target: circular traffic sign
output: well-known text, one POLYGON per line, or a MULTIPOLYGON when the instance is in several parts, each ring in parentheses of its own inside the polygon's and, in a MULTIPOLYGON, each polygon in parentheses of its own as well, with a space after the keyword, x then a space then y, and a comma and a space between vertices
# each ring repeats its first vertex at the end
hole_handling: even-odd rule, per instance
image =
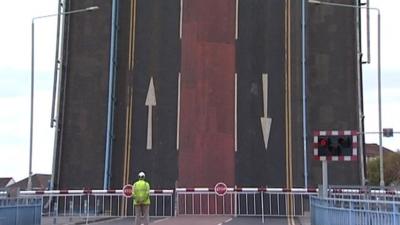
POLYGON ((131 184, 128 184, 124 186, 123 189, 123 193, 124 197, 129 198, 131 198, 132 197, 133 187, 131 184))
POLYGON ((220 182, 216 184, 214 188, 215 193, 219 196, 223 196, 225 195, 227 191, 227 187, 225 183, 221 182, 220 182))

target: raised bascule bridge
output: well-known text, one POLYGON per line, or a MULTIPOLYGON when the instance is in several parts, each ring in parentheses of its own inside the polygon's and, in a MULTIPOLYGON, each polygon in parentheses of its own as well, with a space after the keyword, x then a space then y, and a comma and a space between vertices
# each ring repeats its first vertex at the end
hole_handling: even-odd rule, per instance
MULTIPOLYGON (((310 208, 310 196, 315 194, 323 180, 320 160, 339 161, 327 163, 328 171, 326 175, 330 185, 361 185, 364 179, 363 146, 361 67, 360 9, 311 4, 304 0, 126 0, 92 1, 60 0, 60 10, 65 12, 97 5, 99 9, 92 12, 63 16, 60 21, 60 58, 57 71, 58 85, 54 121, 56 128, 54 167, 52 185, 54 190, 87 190, 87 194, 92 195, 92 190, 115 193, 122 197, 122 187, 135 181, 139 171, 145 171, 155 195, 160 194, 165 209, 153 208, 155 214, 165 210, 172 214, 223 214, 288 215, 304 214, 305 208, 310 208), (221 197, 217 191, 225 190, 221 197)), ((118 205, 127 216, 132 208, 123 197, 119 203, 109 203, 108 212, 112 212, 118 205)), ((359 0, 343 0, 339 3, 362 7, 359 0)))

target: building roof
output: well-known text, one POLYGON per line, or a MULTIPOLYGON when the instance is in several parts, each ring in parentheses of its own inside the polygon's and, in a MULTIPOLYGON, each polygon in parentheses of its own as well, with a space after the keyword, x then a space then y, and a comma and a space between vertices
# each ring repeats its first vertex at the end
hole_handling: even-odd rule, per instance
POLYGON ((12 179, 14 178, 8 177, 3 177, 5 178, 0 178, 0 188, 4 188, 12 182, 12 184, 14 180, 12 179))
MULTIPOLYGON (((366 157, 372 157, 370 158, 379 157, 379 145, 377 144, 365 144, 365 153, 366 157)), ((388 154, 393 153, 393 151, 382 146, 382 151, 384 155, 388 154)))
MULTIPOLYGON (((32 189, 35 190, 44 190, 48 189, 48 185, 51 178, 51 175, 47 174, 36 174, 32 175, 32 189)), ((22 191, 22 190, 26 190, 28 181, 28 177, 24 179, 19 181, 9 186, 8 187, 8 188, 13 189, 18 189, 22 191)))

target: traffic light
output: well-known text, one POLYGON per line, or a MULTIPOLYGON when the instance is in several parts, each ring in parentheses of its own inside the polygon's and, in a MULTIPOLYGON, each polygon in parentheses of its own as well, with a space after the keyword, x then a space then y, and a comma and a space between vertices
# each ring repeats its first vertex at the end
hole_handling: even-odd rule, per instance
POLYGON ((321 160, 343 160, 345 161, 356 160, 357 154, 357 133, 352 131, 340 131, 342 132, 337 131, 333 132, 321 131, 316 131, 314 137, 314 158, 321 160))
POLYGON ((345 135, 341 136, 319 136, 318 139, 318 147, 319 155, 322 156, 338 156, 351 155, 353 146, 352 143, 352 136, 350 135, 345 135))
POLYGON ((391 128, 383 128, 383 136, 386 137, 393 137, 393 129, 391 128))

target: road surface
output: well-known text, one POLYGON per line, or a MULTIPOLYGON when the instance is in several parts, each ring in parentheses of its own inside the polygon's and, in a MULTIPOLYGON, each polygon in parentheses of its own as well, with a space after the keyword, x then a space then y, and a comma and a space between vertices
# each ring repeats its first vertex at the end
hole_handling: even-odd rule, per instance
MULTIPOLYGON (((191 216, 185 217, 181 217, 170 217, 156 220, 152 220, 150 224, 165 225, 185 225, 189 224, 194 225, 244 225, 242 224, 251 225, 263 225, 261 218, 250 217, 246 217, 234 218, 227 216, 191 216)), ((306 225, 310 224, 308 217, 306 218, 296 218, 291 221, 286 218, 265 218, 265 224, 272 225, 306 225)), ((110 220, 90 224, 107 225, 131 225, 135 222, 133 218, 118 218, 110 220)))

